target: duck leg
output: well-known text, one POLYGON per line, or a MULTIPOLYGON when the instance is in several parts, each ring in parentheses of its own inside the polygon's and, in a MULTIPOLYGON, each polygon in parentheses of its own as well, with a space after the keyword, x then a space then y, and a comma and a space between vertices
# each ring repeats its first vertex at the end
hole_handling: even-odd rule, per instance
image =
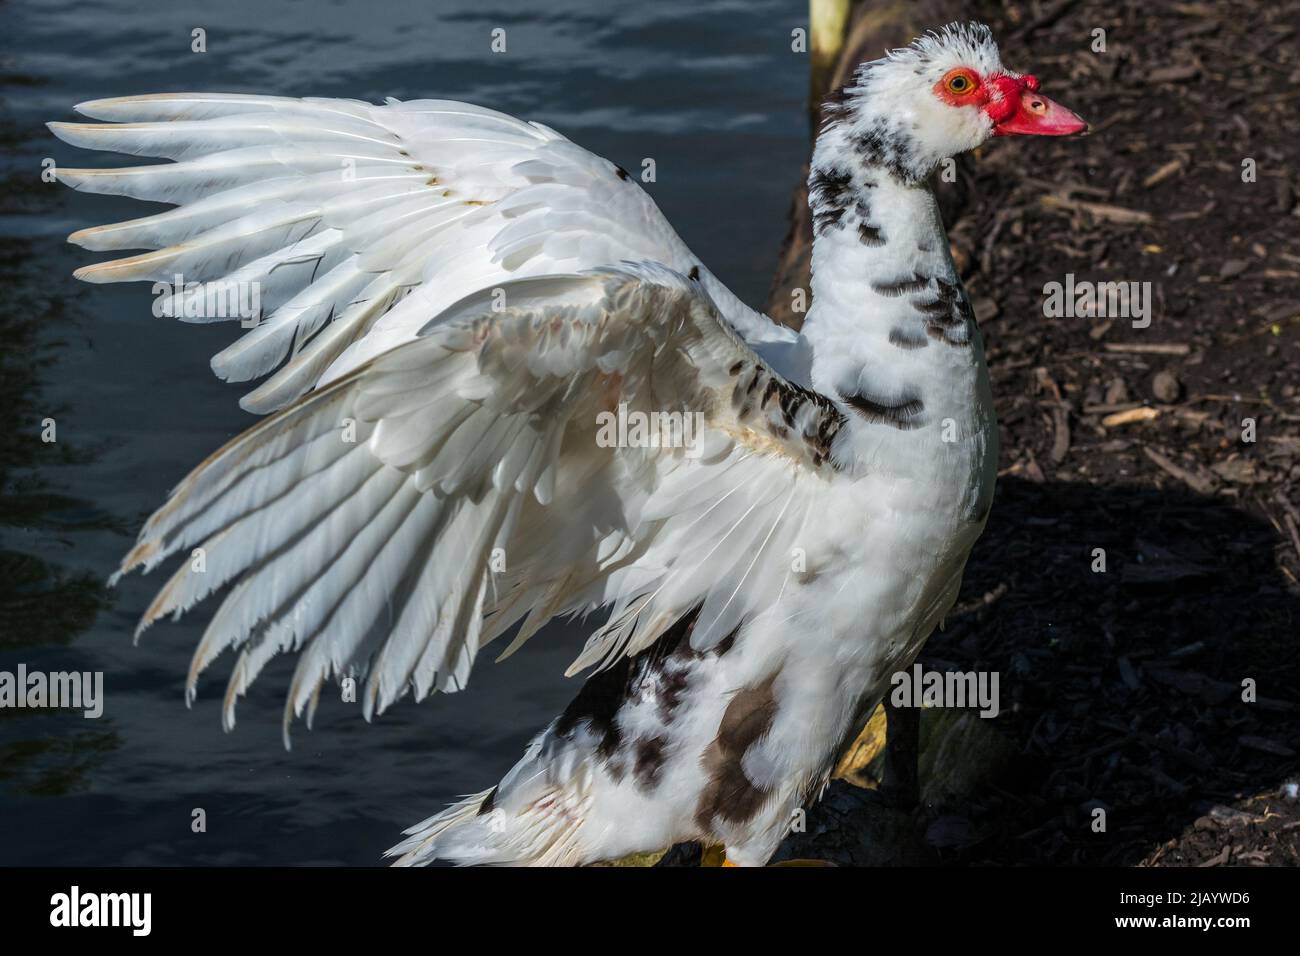
POLYGON ((912 707, 894 707, 886 696, 884 703, 886 714, 886 741, 881 792, 898 809, 909 812, 919 804, 919 779, 918 770, 920 709, 912 707))

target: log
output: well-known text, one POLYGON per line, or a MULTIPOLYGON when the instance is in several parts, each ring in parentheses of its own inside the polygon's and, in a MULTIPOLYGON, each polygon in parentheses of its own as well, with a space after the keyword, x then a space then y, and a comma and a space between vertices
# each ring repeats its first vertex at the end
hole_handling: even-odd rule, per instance
POLYGON ((847 38, 854 0, 810 0, 809 42, 810 66, 810 86, 809 109, 814 110, 829 89, 847 38))

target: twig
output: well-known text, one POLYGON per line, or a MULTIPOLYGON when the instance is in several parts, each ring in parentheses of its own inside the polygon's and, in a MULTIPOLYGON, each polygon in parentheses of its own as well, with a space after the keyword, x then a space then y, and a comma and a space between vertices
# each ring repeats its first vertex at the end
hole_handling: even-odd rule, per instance
POLYGON ((1149 421, 1159 416, 1159 409, 1143 406, 1119 412, 1109 415, 1102 419, 1101 423, 1103 427, 1110 428, 1137 422, 1149 421))
POLYGON ((1187 398, 1183 404, 1188 405, 1204 401, 1226 402, 1244 404, 1255 404, 1272 405, 1271 400, 1252 398, 1237 395, 1213 394, 1204 394, 1187 398))
POLYGON ((1129 353, 1175 355, 1180 356, 1190 354, 1191 348, 1187 343, 1105 343, 1103 347, 1106 351, 1114 353, 1129 353))
POLYGON ((1297 526, 1297 513, 1294 507, 1279 490, 1273 497, 1283 509, 1283 521, 1298 556, 1300 558, 1300 530, 1297 526))
POLYGON ((1085 212, 1098 219, 1123 224, 1150 224, 1154 218, 1148 213, 1104 203, 1068 199, 1057 195, 1040 196, 1040 203, 1047 207, 1073 212, 1085 212))
POLYGON ((1142 182, 1143 188, 1149 189, 1162 182, 1181 171, 1183 167, 1183 160, 1179 158, 1165 163, 1145 178, 1142 182))
POLYGON ((1214 485, 1206 479, 1180 467, 1168 458, 1148 447, 1144 447, 1143 451, 1149 459, 1165 472, 1180 480, 1199 493, 1209 495, 1214 491, 1214 485))

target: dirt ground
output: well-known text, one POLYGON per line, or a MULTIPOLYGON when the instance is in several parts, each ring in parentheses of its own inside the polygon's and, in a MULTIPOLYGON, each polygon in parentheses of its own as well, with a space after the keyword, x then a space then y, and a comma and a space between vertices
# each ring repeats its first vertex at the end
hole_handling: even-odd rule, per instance
MULTIPOLYGON (((960 603, 921 656, 927 668, 1000 672, 1004 713, 991 723, 999 767, 969 791, 893 818, 873 795, 837 783, 807 837, 793 839, 785 855, 818 855, 861 862, 923 862, 959 865, 1294 865, 1300 863, 1300 655, 1297 650, 1300 597, 1300 409, 1296 369, 1300 350, 1300 6, 1296 3, 1059 0, 964 5, 995 28, 1007 65, 1039 75, 1045 93, 1071 106, 1094 125, 1084 139, 999 139, 963 164, 957 184, 939 184, 954 250, 985 337, 1001 432, 1001 475, 989 527, 971 558, 960 603), (1044 286, 1077 280, 1151 283, 1150 327, 1104 315, 1044 316, 1044 286), (862 857, 861 803, 878 818, 865 832, 886 845, 862 857), (1105 31, 1105 52, 1092 50, 1098 27, 1105 31), (1105 810, 1105 832, 1094 827, 1097 808, 1105 810)), ((779 275, 772 295, 778 304, 790 277, 779 275)))

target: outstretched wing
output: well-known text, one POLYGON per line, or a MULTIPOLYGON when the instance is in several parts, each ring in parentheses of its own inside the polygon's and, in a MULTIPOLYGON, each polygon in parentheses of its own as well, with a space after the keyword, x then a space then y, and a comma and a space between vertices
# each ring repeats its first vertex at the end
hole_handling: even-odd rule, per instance
POLYGON ((835 403, 785 381, 732 331, 699 283, 654 263, 582 274, 538 277, 475 293, 426 324, 415 336, 240 435, 188 476, 146 526, 122 569, 149 568, 180 549, 204 548, 205 570, 184 562, 148 609, 141 627, 170 612, 180 613, 227 583, 235 581, 195 652, 189 684, 225 648, 240 652, 227 693, 226 724, 233 723, 233 703, 273 655, 302 651, 286 707, 286 731, 292 715, 312 710, 321 683, 333 675, 366 675, 365 712, 369 717, 414 687, 417 696, 463 687, 478 649, 523 620, 510 651, 552 617, 612 606, 611 618, 592 637, 574 668, 607 662, 647 646, 684 613, 701 607, 692 643, 707 648, 748 619, 776 608, 793 572, 790 556, 812 509, 836 478, 835 443, 845 420, 835 403))
POLYGON ((271 412, 413 336, 426 319, 476 291, 514 279, 612 266, 624 261, 655 261, 699 280, 728 323, 777 365, 793 372, 799 359, 796 336, 742 305, 691 253, 644 191, 621 168, 580 148, 549 128, 469 104, 432 100, 376 106, 356 101, 221 94, 166 94, 99 100, 79 105, 80 113, 111 123, 51 123, 52 132, 73 145, 176 161, 122 169, 59 169, 58 178, 77 189, 176 204, 174 211, 76 232, 69 239, 91 250, 151 250, 82 268, 76 275, 92 282, 146 280, 173 285, 178 292, 161 298, 159 311, 191 322, 252 317, 257 324, 212 359, 213 371, 227 381, 248 381, 278 371, 241 401, 248 411, 271 412))

